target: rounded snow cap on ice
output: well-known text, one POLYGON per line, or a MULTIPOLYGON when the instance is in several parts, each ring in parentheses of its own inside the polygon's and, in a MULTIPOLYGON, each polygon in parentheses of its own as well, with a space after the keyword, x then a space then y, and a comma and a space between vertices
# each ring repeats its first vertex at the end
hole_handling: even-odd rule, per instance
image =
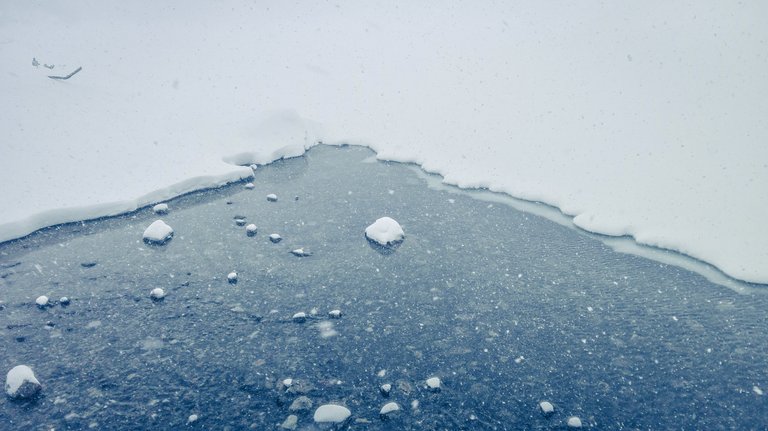
POLYGON ((7 375, 5 386, 6 394, 10 397, 16 399, 24 399, 32 397, 38 393, 42 387, 40 383, 36 378, 31 368, 25 365, 18 365, 10 370, 7 375))
POLYGON ((397 221, 389 217, 383 217, 378 219, 372 224, 365 229, 365 234, 368 239, 377 243, 383 246, 391 245, 403 241, 405 237, 403 229, 397 221))
POLYGON ((173 235, 173 229, 162 220, 156 220, 144 231, 143 238, 144 241, 151 244, 156 244, 160 245, 165 243, 171 239, 173 235))

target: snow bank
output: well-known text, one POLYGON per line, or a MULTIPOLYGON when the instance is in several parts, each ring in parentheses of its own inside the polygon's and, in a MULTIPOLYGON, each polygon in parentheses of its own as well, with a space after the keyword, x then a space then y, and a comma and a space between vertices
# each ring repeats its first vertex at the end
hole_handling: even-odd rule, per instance
POLYGON ((216 186, 253 175, 248 166, 299 155, 317 142, 365 144, 377 151, 379 158, 417 163, 461 187, 484 187, 557 206, 584 229, 611 235, 632 235, 641 243, 677 250, 706 261, 738 279, 768 283, 768 233, 761 218, 768 212, 768 119, 768 81, 763 76, 768 64, 764 46, 768 30, 760 18, 768 14, 768 4, 761 1, 676 3, 656 1, 633 4, 591 1, 556 4, 532 1, 491 4, 420 2, 390 7, 385 3, 256 4, 242 0, 222 6, 200 2, 188 7, 140 0, 131 2, 89 1, 71 3, 25 2, 0 5, 0 92, 4 100, 0 122, 3 138, 0 162, 0 241, 20 237, 47 225, 122 213, 196 189, 216 186), (82 71, 67 81, 48 80, 48 74, 65 75, 81 65, 82 71), (33 67, 32 57, 57 68, 33 67))

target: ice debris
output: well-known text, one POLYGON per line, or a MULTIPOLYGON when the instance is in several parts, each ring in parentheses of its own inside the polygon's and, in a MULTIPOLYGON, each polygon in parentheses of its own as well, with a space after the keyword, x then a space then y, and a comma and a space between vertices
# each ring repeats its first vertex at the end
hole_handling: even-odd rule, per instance
POLYGON ((147 227, 143 234, 143 240, 148 243, 161 245, 164 244, 173 237, 173 229, 162 220, 157 220, 147 227))
POLYGON ((268 194, 266 197, 268 201, 272 202, 276 202, 278 199, 277 195, 273 194, 268 194))
POLYGON ((343 406, 335 404, 326 404, 318 407, 313 416, 314 421, 318 423, 341 423, 348 419, 352 412, 347 408, 343 406))
POLYGON ((567 419, 567 426, 573 428, 580 428, 582 427, 582 423, 579 417, 575 416, 572 416, 567 419))
POLYGON ((169 206, 165 203, 162 203, 154 205, 152 209, 155 214, 167 214, 169 210, 169 206))
POLYGON ((383 246, 391 245, 403 241, 405 237, 403 229, 397 221, 389 217, 383 217, 378 219, 372 224, 365 229, 365 235, 368 239, 377 243, 383 246))
POLYGON ((162 288, 154 288, 150 293, 150 298, 154 300, 160 300, 164 298, 166 294, 162 288))
POLYGON ((255 236, 257 233, 257 226, 254 224, 248 224, 246 227, 246 232, 249 237, 251 236, 255 236))
POLYGON ((428 388, 429 389, 433 391, 439 391, 441 388, 441 382, 440 378, 436 377, 431 377, 426 380, 426 384, 428 388))
POLYGON ((272 243, 279 243, 282 239, 282 238, 279 234, 275 233, 269 235, 269 238, 272 243))
POLYGON ((541 410, 544 414, 550 414, 554 412, 554 407, 550 402, 546 401, 542 401, 538 404, 541 410))
POLYGON ((44 308, 48 306, 49 306, 49 298, 44 295, 40 295, 35 301, 35 302, 39 308, 44 308))
POLYGON ((10 398, 17 399, 25 399, 33 397, 41 390, 42 386, 35 376, 33 371, 28 365, 17 365, 8 372, 6 379, 5 388, 6 393, 10 398))

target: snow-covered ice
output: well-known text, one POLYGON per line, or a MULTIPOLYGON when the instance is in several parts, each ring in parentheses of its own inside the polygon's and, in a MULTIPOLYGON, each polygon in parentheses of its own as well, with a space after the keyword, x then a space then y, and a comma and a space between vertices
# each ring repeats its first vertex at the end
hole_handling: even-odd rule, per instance
POLYGON ((343 406, 335 404, 325 404, 318 407, 313 416, 314 421, 318 423, 340 423, 345 421, 351 415, 351 411, 347 408, 343 406))
POLYGON ((154 288, 150 293, 150 298, 154 300, 159 300, 163 299, 166 295, 165 291, 161 288, 154 288))
POLYGON ((365 229, 365 234, 367 238, 381 245, 391 245, 401 241, 405 238, 404 231, 398 222, 389 217, 383 217, 378 219, 372 224, 365 229))
POLYGON ((153 206, 153 212, 156 214, 167 214, 169 210, 169 206, 165 203, 161 203, 153 206))
POLYGON ((144 230, 143 237, 144 241, 153 244, 163 244, 172 238, 173 234, 173 229, 162 220, 157 220, 144 230))
POLYGON ((379 159, 417 163, 460 187, 481 187, 556 206, 584 229, 609 235, 630 235, 642 243, 677 250, 712 264, 740 280, 768 283, 768 233, 761 216, 767 213, 768 141, 768 84, 762 75, 768 66, 760 41, 768 39, 768 27, 754 17, 765 15, 762 2, 666 3, 662 6, 590 0, 557 6, 532 0, 479 7, 471 3, 412 2, 396 8, 387 3, 319 2, 297 8, 288 3, 266 7, 244 0, 234 0, 226 9, 210 4, 180 12, 173 4, 139 0, 123 3, 119 21, 110 2, 72 3, 63 10, 38 1, 17 3, 0 23, 3 109, 0 126, 4 133, 0 173, 4 210, 0 215, 0 241, 18 238, 46 226, 127 212, 195 190, 253 177, 252 165, 300 155, 318 142, 364 144, 377 151, 379 159), (30 58, 44 55, 71 69, 82 64, 84 70, 65 82, 47 79, 47 68, 30 66, 30 58), (323 26, 307 25, 321 17, 323 26))
POLYGON ((17 365, 10 370, 7 374, 5 385, 5 390, 7 395, 12 398, 29 398, 35 395, 40 391, 42 386, 34 374, 33 370, 28 365, 17 365))

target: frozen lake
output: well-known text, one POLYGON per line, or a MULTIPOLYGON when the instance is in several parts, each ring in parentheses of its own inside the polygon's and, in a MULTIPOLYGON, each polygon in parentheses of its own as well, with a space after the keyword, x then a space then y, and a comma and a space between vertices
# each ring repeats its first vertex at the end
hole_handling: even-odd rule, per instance
POLYGON ((290 415, 297 415, 296 429, 314 429, 313 412, 324 403, 344 404, 353 413, 342 429, 564 429, 569 416, 578 416, 587 429, 764 429, 768 424, 766 365, 768 361, 768 300, 759 286, 740 294, 687 270, 615 251, 595 237, 501 204, 489 204, 457 190, 433 190, 407 165, 371 161, 372 152, 364 148, 318 146, 303 156, 256 169, 253 189, 242 183, 169 200, 169 213, 158 217, 149 207, 125 216, 51 228, 0 246, 0 362, 3 374, 19 363, 32 366, 44 389, 33 401, 0 400, 0 428, 14 430, 83 429, 278 429, 290 415), (387 251, 369 244, 362 231, 381 216, 391 216, 402 224, 407 239, 398 247, 387 251), (174 238, 162 247, 142 243, 142 232, 160 217, 175 230, 174 238), (39 309, 34 302, 39 295, 70 298, 72 303, 39 309), (380 407, 393 400, 402 410, 387 420, 379 418, 380 407), (427 389, 425 379, 437 376, 443 381, 440 392, 427 389), (161 301, 150 300, 149 292, 160 286, 168 295, 161 301), (545 399, 554 405, 554 413, 545 416, 538 407, 545 399), (258 227, 251 237, 237 217, 258 227), (312 254, 301 258, 289 253, 298 247, 312 254), (300 311, 309 317, 300 324, 291 318, 300 311), (379 391, 382 384, 393 385, 388 398, 379 391), (230 284, 226 276, 235 270, 239 281, 230 284), (268 239, 273 232, 284 238, 276 244, 268 239), (328 317, 337 308, 341 318, 328 317))

